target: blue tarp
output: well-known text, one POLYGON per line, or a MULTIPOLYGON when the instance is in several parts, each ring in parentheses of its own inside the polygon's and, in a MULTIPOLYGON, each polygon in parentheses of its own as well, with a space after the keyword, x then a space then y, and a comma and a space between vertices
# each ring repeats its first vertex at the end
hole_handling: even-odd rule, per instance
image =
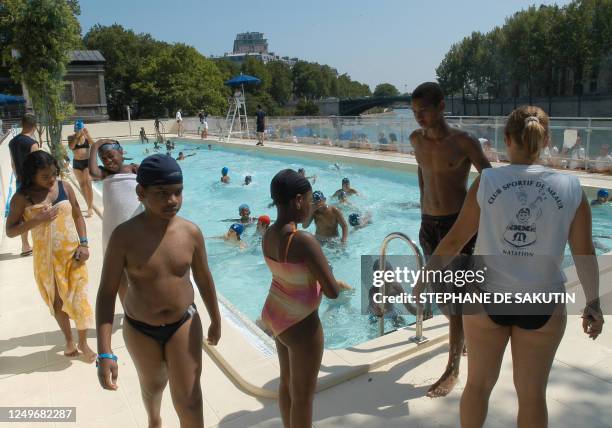
POLYGON ((0 94, 0 105, 11 104, 25 104, 26 102, 25 98, 21 96, 17 96, 4 94, 0 94))
POLYGON ((225 85, 234 87, 235 86, 239 86, 247 84, 258 84, 262 81, 259 78, 252 76, 240 74, 240 75, 236 76, 231 79, 224 82, 225 85))

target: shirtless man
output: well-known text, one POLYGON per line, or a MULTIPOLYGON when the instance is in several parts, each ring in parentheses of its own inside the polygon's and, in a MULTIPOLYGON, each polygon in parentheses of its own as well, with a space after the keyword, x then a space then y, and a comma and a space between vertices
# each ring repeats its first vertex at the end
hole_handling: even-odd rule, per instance
POLYGON ((320 240, 324 241, 338 236, 338 226, 340 226, 342 230, 341 242, 346 243, 348 236, 348 226, 341 211, 337 208, 326 204, 326 199, 324 195, 321 191, 315 191, 313 194, 313 202, 315 205, 315 211, 307 224, 303 224, 303 228, 308 228, 312 221, 315 220, 316 230, 315 237, 320 240))
POLYGON ((347 177, 346 177, 342 179, 342 187, 335 192, 332 197, 334 198, 338 198, 340 196, 341 192, 345 192, 346 196, 359 195, 359 192, 355 189, 351 187, 349 178, 347 177))
MULTIPOLYGON (((484 153, 478 140, 463 131, 449 126, 444 117, 445 106, 443 92, 437 83, 427 82, 420 85, 413 91, 411 105, 416 120, 421 128, 413 132, 410 137, 418 165, 418 176, 422 219, 419 240, 424 253, 427 259, 433 253, 438 244, 454 224, 467 193, 467 183, 471 166, 474 165, 478 172, 491 166, 484 153)), ((441 377, 428 391, 427 395, 431 397, 444 396, 453 389, 458 377, 460 360, 464 343, 461 314, 450 313, 450 346, 448 363, 445 371, 441 377)), ((463 249, 462 254, 472 254, 475 242, 474 238, 463 249)))
POLYGON ((182 173, 177 161, 168 156, 157 154, 143 160, 138 170, 136 192, 145 207, 145 211, 117 227, 112 234, 105 257, 96 307, 97 338, 99 355, 97 361, 99 382, 104 389, 117 390, 118 364, 111 346, 111 339, 115 300, 123 270, 127 273, 129 285, 124 302, 125 318, 123 333, 126 346, 137 369, 143 401, 148 415, 149 427, 161 427, 160 409, 163 392, 169 382, 174 406, 182 427, 204 427, 203 414, 203 402, 200 380, 202 365, 202 325, 194 301, 194 291, 190 278, 191 271, 211 320, 208 332, 208 343, 216 346, 221 334, 220 317, 214 284, 208 265, 203 234, 197 226, 177 215, 182 203, 182 173))

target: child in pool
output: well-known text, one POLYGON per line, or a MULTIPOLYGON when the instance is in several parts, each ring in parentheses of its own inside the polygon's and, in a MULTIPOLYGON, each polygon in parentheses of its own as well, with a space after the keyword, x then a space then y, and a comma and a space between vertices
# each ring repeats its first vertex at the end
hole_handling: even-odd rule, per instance
POLYGON ((22 168, 22 180, 20 188, 11 199, 10 210, 6 224, 6 233, 8 237, 14 237, 31 230, 33 242, 34 277, 42 298, 59 325, 66 342, 64 356, 76 356, 81 351, 89 363, 94 362, 96 354, 87 344, 87 329, 91 325, 93 313, 87 298, 88 271, 85 263, 89 257, 86 225, 73 189, 69 184, 57 179, 60 171, 57 161, 47 152, 41 150, 30 153, 26 158, 22 168), (70 319, 74 320, 78 331, 78 345, 74 344, 71 330, 70 319))
POLYGON ((258 219, 256 229, 256 234, 263 235, 267 231, 271 221, 269 216, 267 215, 261 215, 258 219))
POLYGON ((124 301, 125 317, 123 332, 125 343, 138 372, 142 395, 150 426, 161 426, 160 410, 163 391, 169 381, 174 406, 182 426, 203 427, 203 405, 200 377, 202 366, 202 325, 194 303, 194 290, 189 275, 191 271, 212 322, 208 329, 208 344, 218 344, 221 332, 220 316, 213 279, 208 266, 203 235, 196 225, 178 216, 182 203, 183 178, 179 165, 173 157, 157 154, 145 158, 138 169, 136 191, 145 208, 144 212, 117 227, 111 236, 103 267, 96 307, 98 347, 98 378, 103 389, 116 390, 118 373, 117 357, 112 353, 111 338, 115 299, 124 269, 129 279, 129 288, 124 301))
POLYGON ((221 172, 222 174, 220 181, 224 184, 229 184, 230 180, 230 176, 228 175, 229 169, 228 167, 223 167, 221 172))
POLYGON ((246 247, 246 244, 242 241, 241 237, 244 231, 244 225, 239 223, 233 223, 230 227, 226 233, 221 236, 211 237, 211 239, 222 239, 227 242, 236 244, 242 249, 246 247))

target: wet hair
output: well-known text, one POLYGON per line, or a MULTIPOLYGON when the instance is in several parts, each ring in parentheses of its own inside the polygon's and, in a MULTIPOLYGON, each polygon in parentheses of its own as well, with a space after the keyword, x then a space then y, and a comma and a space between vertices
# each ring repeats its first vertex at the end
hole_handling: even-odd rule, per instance
POLYGON ((438 83, 434 82, 426 82, 417 86, 412 93, 411 98, 414 99, 423 100, 427 103, 432 105, 437 106, 444 100, 444 94, 441 87, 438 83))
POLYGON ((28 130, 35 128, 37 123, 37 120, 35 115, 31 113, 27 113, 22 116, 21 121, 22 128, 28 130))
POLYGON ((56 169, 56 173, 59 177, 60 172, 60 168, 56 159, 48 153, 42 150, 38 150, 27 155, 22 167, 22 181, 20 191, 26 190, 32 187, 34 183, 34 179, 38 171, 53 165, 56 169))
POLYGON ((506 136, 516 143, 532 157, 538 156, 539 151, 547 144, 549 133, 549 117, 541 108, 533 106, 523 106, 514 110, 508 117, 504 132, 506 136))
POLYGON ((306 178, 300 175, 295 171, 291 169, 285 169, 277 173, 272 180, 270 186, 270 194, 275 205, 286 205, 299 194, 305 194, 312 190, 310 183, 306 178))

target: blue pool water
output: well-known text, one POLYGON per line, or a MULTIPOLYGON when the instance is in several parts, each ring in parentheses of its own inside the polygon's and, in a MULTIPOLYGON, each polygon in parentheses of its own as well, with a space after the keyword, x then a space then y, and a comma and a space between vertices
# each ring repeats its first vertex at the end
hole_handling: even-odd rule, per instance
MULTIPOLYGON (((254 321, 258 318, 267 295, 271 279, 271 275, 264 261, 258 237, 254 236, 255 225, 246 229, 244 239, 248 246, 244 251, 223 241, 210 238, 224 234, 231 223, 220 220, 238 218, 238 206, 243 203, 249 204, 253 216, 268 214, 274 220, 276 213, 275 208, 269 208, 269 184, 275 173, 284 168, 305 168, 308 175, 318 176, 312 190, 322 190, 328 197, 339 188, 343 177, 350 177, 352 186, 363 194, 350 201, 356 206, 345 210, 346 215, 356 211, 373 214, 373 224, 350 234, 347 249, 323 248, 333 268, 335 276, 358 288, 360 287, 360 255, 379 254, 382 239, 391 232, 402 231, 417 241, 420 222, 419 189, 416 175, 393 170, 364 167, 360 165, 340 164, 340 171, 330 163, 295 157, 243 152, 239 149, 214 146, 210 152, 203 144, 177 141, 174 156, 180 151, 197 154, 181 162, 185 179, 184 202, 180 215, 196 223, 204 232, 210 266, 218 291, 236 306, 241 312, 254 321), (229 166, 232 183, 223 186, 219 181, 222 166, 229 166), (251 175, 254 181, 248 186, 242 186, 245 175, 251 175), (411 202, 413 207, 403 205, 411 202)), ((361 297, 359 292, 342 304, 329 303, 325 298, 319 311, 324 327, 326 348, 345 348, 378 337, 378 326, 368 321, 368 315, 361 315, 361 297)), ((594 235, 609 234, 612 229, 612 206, 593 209, 594 235)), ((146 156, 139 142, 123 144, 129 156, 137 163, 146 156)), ((395 240, 389 247, 389 254, 410 254, 405 244, 395 240)), ((612 247, 612 240, 599 239, 604 246, 612 247)), ((414 317, 404 316, 406 323, 414 322, 414 317)), ((309 230, 314 233, 314 223, 309 230)), ((389 324, 386 329, 394 328, 389 324)))

